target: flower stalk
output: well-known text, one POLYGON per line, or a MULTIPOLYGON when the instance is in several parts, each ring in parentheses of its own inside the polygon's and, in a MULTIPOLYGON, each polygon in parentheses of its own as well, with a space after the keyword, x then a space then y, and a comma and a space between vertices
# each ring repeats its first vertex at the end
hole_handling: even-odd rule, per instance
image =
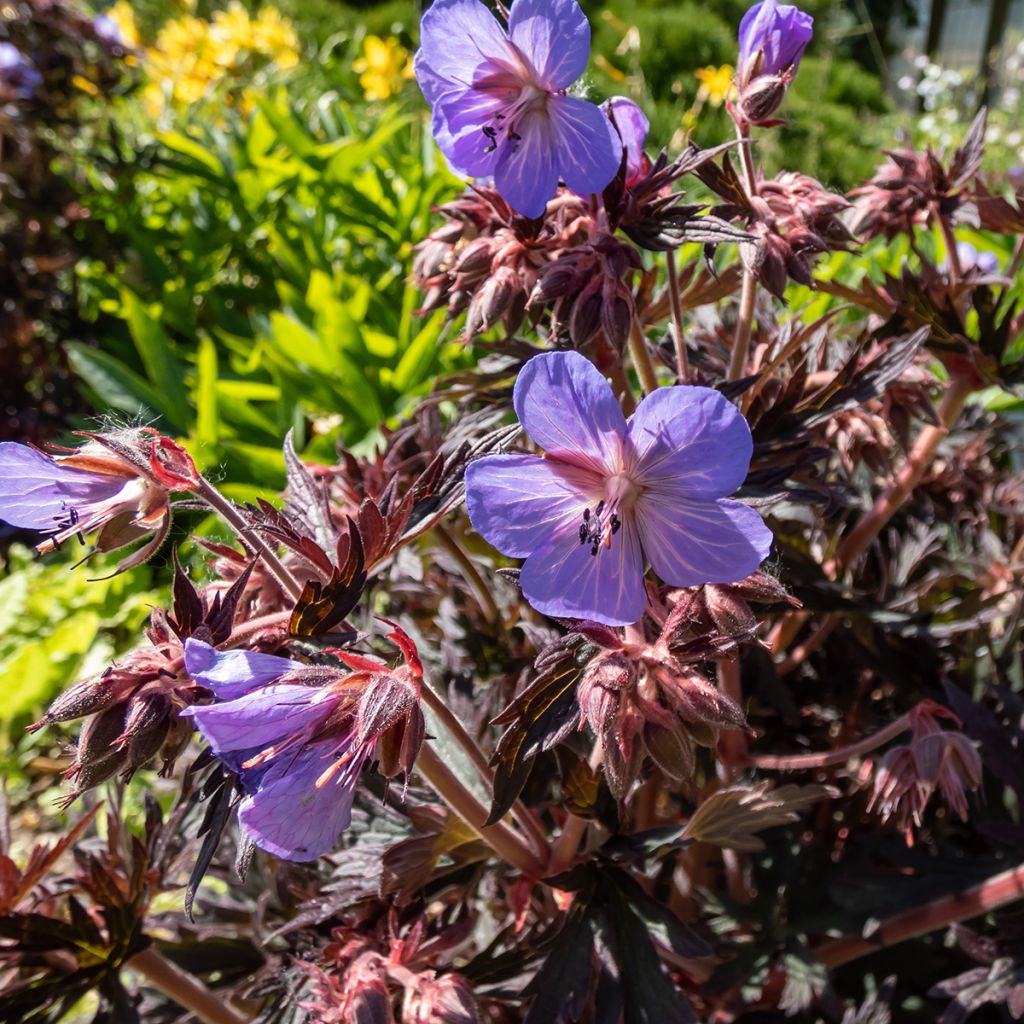
POLYGON ((149 984, 196 1017, 203 1024, 248 1024, 252 1017, 239 1013, 224 1002, 199 979, 179 967, 158 953, 151 947, 137 954, 127 962, 127 966, 141 974, 149 984))
POLYGON ((678 273, 674 250, 668 249, 665 254, 668 292, 673 326, 673 339, 675 348, 677 375, 680 384, 687 383, 689 376, 689 367, 685 341, 683 331, 683 315, 678 273))
POLYGON ((470 557, 460 544, 443 524, 439 523, 434 528, 435 535, 442 548, 449 554, 459 567, 465 580, 479 603, 488 625, 495 626, 501 623, 501 615, 492 593, 470 557))
POLYGON ((659 387, 655 370, 651 359, 643 329, 638 319, 634 318, 630 331, 629 344, 629 349, 633 364, 637 372, 643 392, 647 395, 651 394, 659 387))
MULTIPOLYGON (((752 269, 744 267, 743 279, 737 325, 727 375, 727 380, 736 380, 743 376, 746 365, 757 296, 757 281, 752 269)), ((736 128, 744 182, 748 196, 752 198, 756 193, 756 178, 751 150, 751 140, 749 127, 737 124, 736 128)))

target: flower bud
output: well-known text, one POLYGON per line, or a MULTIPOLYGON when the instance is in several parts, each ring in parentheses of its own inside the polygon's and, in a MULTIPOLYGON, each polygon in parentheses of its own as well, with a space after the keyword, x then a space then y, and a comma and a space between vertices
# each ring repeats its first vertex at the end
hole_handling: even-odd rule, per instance
POLYGON ((406 989, 402 1015, 403 1024, 479 1024, 480 1018, 475 998, 467 980, 460 975, 452 973, 437 977, 433 971, 425 971, 418 975, 415 981, 406 989))

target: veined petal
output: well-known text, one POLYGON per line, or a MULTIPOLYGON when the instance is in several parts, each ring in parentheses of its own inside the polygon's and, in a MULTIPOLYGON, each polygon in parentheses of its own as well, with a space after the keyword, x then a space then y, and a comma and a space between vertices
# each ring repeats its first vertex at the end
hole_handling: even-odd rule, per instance
POLYGON ((541 81, 552 89, 566 89, 583 74, 589 60, 591 37, 589 22, 576 0, 515 0, 510 10, 509 33, 512 40, 532 63, 541 81))
POLYGON ((316 783, 343 751, 335 741, 309 744, 294 758, 286 758, 266 772, 258 790, 247 797, 239 807, 239 822, 259 847, 276 856, 293 861, 309 861, 333 850, 339 836, 350 824, 356 782, 366 754, 365 747, 356 752, 351 761, 318 787, 316 783))
POLYGON ((616 174, 621 162, 622 142, 606 114, 594 104, 567 96, 556 95, 549 98, 548 111, 555 154, 555 164, 560 176, 571 190, 582 196, 602 192, 616 174))
POLYGON ((652 567, 665 583, 675 587, 687 587, 710 583, 736 582, 752 574, 768 554, 772 543, 772 533, 755 510, 739 502, 727 499, 709 500, 690 499, 667 502, 655 495, 644 493, 638 503, 635 514, 643 550, 652 567))
POLYGON ((520 581, 524 596, 535 609, 550 616, 588 619, 608 625, 629 625, 639 620, 644 611, 646 600, 643 584, 644 567, 638 539, 632 519, 627 517, 613 538, 609 548, 600 547, 594 556, 590 543, 580 543, 578 531, 568 529, 556 534, 527 558, 522 569, 520 581))
POLYGON ((184 646, 185 669, 193 680, 211 689, 220 701, 231 701, 256 688, 269 683, 295 668, 297 664, 289 659, 247 650, 236 650, 220 651, 205 642, 188 637, 184 646))
POLYGON ((488 177, 493 175, 498 159, 499 150, 481 129, 502 107, 502 103, 483 93, 462 90, 445 92, 434 106, 432 128, 435 140, 451 166, 457 173, 469 177, 488 177))
POLYGON ((516 381, 513 398, 516 413, 523 427, 534 442, 550 454, 583 456, 583 462, 597 473, 611 473, 617 470, 626 433, 625 418, 608 382, 588 359, 576 352, 550 352, 533 357, 523 368, 516 381))
POLYGON ((524 114, 516 123, 515 131, 519 138, 512 139, 507 131, 498 145, 498 156, 495 168, 495 186, 504 199, 519 213, 525 217, 536 218, 543 215, 547 204, 557 191, 559 175, 555 162, 552 121, 546 110, 535 110, 524 114))
POLYGON ((68 467, 31 447, 13 442, 1 442, 0 447, 0 520, 18 528, 36 530, 51 530, 68 523, 69 509, 81 504, 103 501, 114 497, 125 485, 127 479, 68 467))
POLYGON ((480 66, 498 60, 513 65, 518 62, 518 56, 497 20, 480 0, 436 0, 422 16, 420 27, 421 44, 414 61, 414 71, 426 99, 433 104, 444 89, 441 83, 447 83, 448 90, 454 86, 472 87, 480 66))
POLYGON ((280 740, 303 732, 313 726, 331 711, 331 701, 314 702, 317 689, 294 684, 269 685, 231 701, 205 706, 194 705, 183 710, 180 716, 193 718, 196 727, 207 741, 215 754, 271 745, 280 740))
POLYGON ((560 528, 578 527, 583 507, 596 502, 602 483, 597 475, 556 465, 534 455, 494 455, 471 462, 466 471, 466 505, 473 527, 497 550, 511 557, 527 557, 560 528))
POLYGON ((633 469, 638 483, 665 498, 718 498, 731 494, 743 483, 748 471, 753 447, 749 425, 738 409, 719 392, 709 388, 681 385, 658 389, 643 399, 629 420, 627 459, 633 459, 633 469))

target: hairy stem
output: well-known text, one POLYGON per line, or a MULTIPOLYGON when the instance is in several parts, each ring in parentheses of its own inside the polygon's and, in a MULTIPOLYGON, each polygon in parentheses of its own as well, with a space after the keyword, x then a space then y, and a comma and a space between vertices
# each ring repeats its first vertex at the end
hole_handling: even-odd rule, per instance
POLYGON ((685 384, 689 377, 689 364, 683 332, 683 315, 678 273, 676 263, 674 250, 670 249, 665 252, 668 293, 670 304, 672 319, 677 371, 677 376, 680 383, 685 384))
POLYGON ((204 477, 200 476, 197 490, 202 497, 251 548, 260 555, 270 571, 292 597, 297 599, 301 595, 302 587, 273 551, 248 524, 233 503, 223 495, 204 477))
POLYGON ((621 363, 615 366, 608 374, 614 391, 623 409, 624 414, 628 417, 636 409, 636 401, 629 381, 621 363))
POLYGON ((1024 898, 1024 864, 993 876, 984 882, 962 892, 941 897, 922 906, 896 914, 884 920, 868 939, 857 936, 848 936, 826 942, 817 947, 814 951, 818 960, 827 967, 837 967, 896 944, 928 933, 993 910, 1024 898))
POLYGON ((874 734, 857 742, 831 751, 797 755, 753 756, 751 762, 757 769, 784 771, 795 771, 824 768, 844 764, 851 759, 873 751, 894 739, 911 727, 909 713, 903 715, 874 734))
POLYGON ((270 613, 238 624, 233 628, 231 633, 225 642, 227 646, 235 646, 259 632, 281 626, 287 628, 291 618, 292 611, 270 613))
POLYGON ((226 1004, 198 978, 186 972, 151 948, 135 955, 126 965, 144 976, 151 985, 183 1008, 189 1011, 203 1024, 247 1024, 253 1018, 241 1014, 226 1004))
POLYGON ((645 394, 651 394, 657 389, 658 383, 654 367, 650 357, 643 329, 638 319, 634 318, 630 333, 629 348, 633 363, 645 394))
MULTIPOLYGON (((745 734, 739 730, 722 731, 718 745, 718 777, 724 788, 730 786, 739 775, 742 764, 748 759, 748 746, 745 734)), ((735 850, 723 849, 722 858, 728 889, 732 898, 743 904, 749 903, 751 898, 746 882, 746 860, 735 850)), ((742 708, 743 700, 740 661, 738 653, 735 657, 719 660, 718 665, 718 683, 720 691, 742 708)))
MULTIPOLYGON (((727 376, 728 380, 735 380, 743 376, 746 365, 756 303, 757 291, 757 281, 751 270, 744 267, 744 273, 739 312, 727 376)), ((756 178, 751 149, 750 128, 737 126, 738 147, 747 195, 752 198, 756 195, 756 178)))
POLYGON ((488 815, 487 810, 456 776, 448 766, 426 740, 421 747, 417 762, 417 768, 454 812, 468 825, 501 857, 518 870, 531 877, 541 877, 546 867, 546 861, 537 858, 519 837, 503 824, 485 825, 488 815))
POLYGON ((959 417, 974 385, 965 377, 955 377, 949 382, 938 411, 939 425, 928 425, 920 433, 904 466, 893 485, 880 495, 871 510, 843 540, 838 547, 835 557, 825 570, 833 577, 857 559, 867 548, 908 498, 932 462, 939 446, 959 417))
MULTIPOLYGON (((428 683, 424 682, 421 688, 421 699, 446 728, 476 768, 489 790, 493 791, 494 775, 482 750, 444 700, 428 683)), ((536 856, 546 858, 549 854, 547 839, 533 813, 518 799, 513 806, 511 813, 528 838, 536 856)))
POLYGON ((489 625, 498 625, 501 620, 500 611, 486 582, 467 553, 443 524, 439 523, 433 527, 436 538, 444 549, 458 565, 466 581, 476 598, 489 625))

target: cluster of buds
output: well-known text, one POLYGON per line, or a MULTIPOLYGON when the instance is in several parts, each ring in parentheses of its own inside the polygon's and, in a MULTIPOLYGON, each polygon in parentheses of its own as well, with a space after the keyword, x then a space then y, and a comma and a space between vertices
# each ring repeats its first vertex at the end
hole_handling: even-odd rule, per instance
POLYGON ((741 22, 739 33, 740 46, 737 73, 735 81, 736 97, 727 104, 735 123, 744 129, 754 126, 769 127, 781 122, 773 118, 795 76, 804 52, 813 35, 813 18, 793 5, 780 4, 775 0, 765 0, 750 9, 741 22))
POLYGON ((308 962, 299 962, 297 966, 307 977, 309 996, 299 1005, 312 1013, 320 1024, 397 1024, 480 1024, 481 1017, 470 983, 456 972, 441 973, 426 966, 446 944, 444 936, 426 942, 421 921, 417 923, 406 938, 391 940, 387 955, 364 936, 349 938, 340 930, 325 952, 329 962, 326 967, 308 962))
POLYGON ((891 748, 874 766, 865 761, 864 780, 874 773, 873 788, 868 810, 878 812, 883 822, 891 819, 904 834, 908 845, 913 845, 913 827, 921 827, 925 808, 936 791, 962 822, 968 818, 967 792, 979 788, 982 778, 982 761, 974 745, 961 731, 942 729, 940 718, 950 721, 959 728, 959 719, 949 710, 927 699, 909 713, 911 736, 909 743, 891 748))
POLYGON ((789 278, 807 287, 812 283, 813 257, 821 253, 845 249, 854 239, 839 217, 850 205, 845 198, 824 188, 818 181, 806 175, 793 172, 783 172, 775 178, 758 182, 756 192, 749 200, 752 220, 748 227, 754 241, 740 243, 740 253, 744 264, 767 290, 781 298, 789 278))
POLYGON ((81 681, 62 693, 51 705, 44 717, 29 727, 30 733, 51 724, 67 722, 88 716, 76 746, 74 760, 65 774, 75 787, 60 801, 66 808, 84 792, 118 775, 126 782, 135 771, 159 755, 162 761, 161 774, 167 775, 189 742, 193 727, 179 715, 184 708, 210 694, 191 679, 184 671, 180 645, 163 644, 134 650, 100 674, 81 681))
POLYGON ((636 249, 610 234, 601 234, 593 241, 565 251, 543 268, 529 300, 529 308, 540 310, 551 305, 552 329, 556 332, 566 329, 575 348, 579 349, 594 339, 598 332, 621 354, 627 344, 635 310, 630 280, 635 272, 642 270, 642 261, 636 249))
POLYGON ((585 237, 576 222, 583 211, 582 201, 564 190, 552 201, 542 224, 517 215, 495 189, 478 185, 438 210, 448 222, 417 245, 412 275, 424 294, 423 313, 445 308, 451 320, 467 311, 466 336, 470 338, 500 323, 512 334, 523 322, 540 270, 556 255, 585 237))
POLYGON ((794 602, 771 577, 758 573, 736 584, 712 585, 667 592, 660 605, 660 631, 656 640, 622 641, 612 630, 588 630, 588 637, 603 647, 587 664, 577 691, 582 725, 589 723, 601 743, 606 780, 615 798, 624 799, 637 778, 646 754, 671 779, 687 783, 694 778, 697 747, 716 748, 721 731, 747 728, 743 710, 705 678, 694 664, 732 652, 738 645, 754 639, 758 621, 748 602, 794 602))
POLYGON ((930 148, 921 153, 911 149, 885 152, 889 160, 877 168, 874 177, 865 185, 849 193, 855 200, 850 228, 861 239, 884 237, 890 240, 902 234, 913 234, 914 228, 932 225, 939 216, 949 225, 964 223, 979 226, 978 206, 967 188, 979 170, 983 152, 986 119, 984 109, 975 120, 962 146, 955 151, 947 166, 930 148))
POLYGON ((66 454, 52 456, 28 446, 11 442, 0 443, 0 519, 18 528, 42 532, 50 535, 35 548, 41 554, 50 552, 74 536, 83 541, 86 534, 97 533, 90 553, 116 551, 151 535, 150 540, 121 564, 122 570, 147 560, 162 543, 170 527, 170 494, 196 490, 200 479, 191 458, 180 445, 149 428, 127 428, 99 433, 82 433, 89 440, 78 449, 59 449, 66 454))

